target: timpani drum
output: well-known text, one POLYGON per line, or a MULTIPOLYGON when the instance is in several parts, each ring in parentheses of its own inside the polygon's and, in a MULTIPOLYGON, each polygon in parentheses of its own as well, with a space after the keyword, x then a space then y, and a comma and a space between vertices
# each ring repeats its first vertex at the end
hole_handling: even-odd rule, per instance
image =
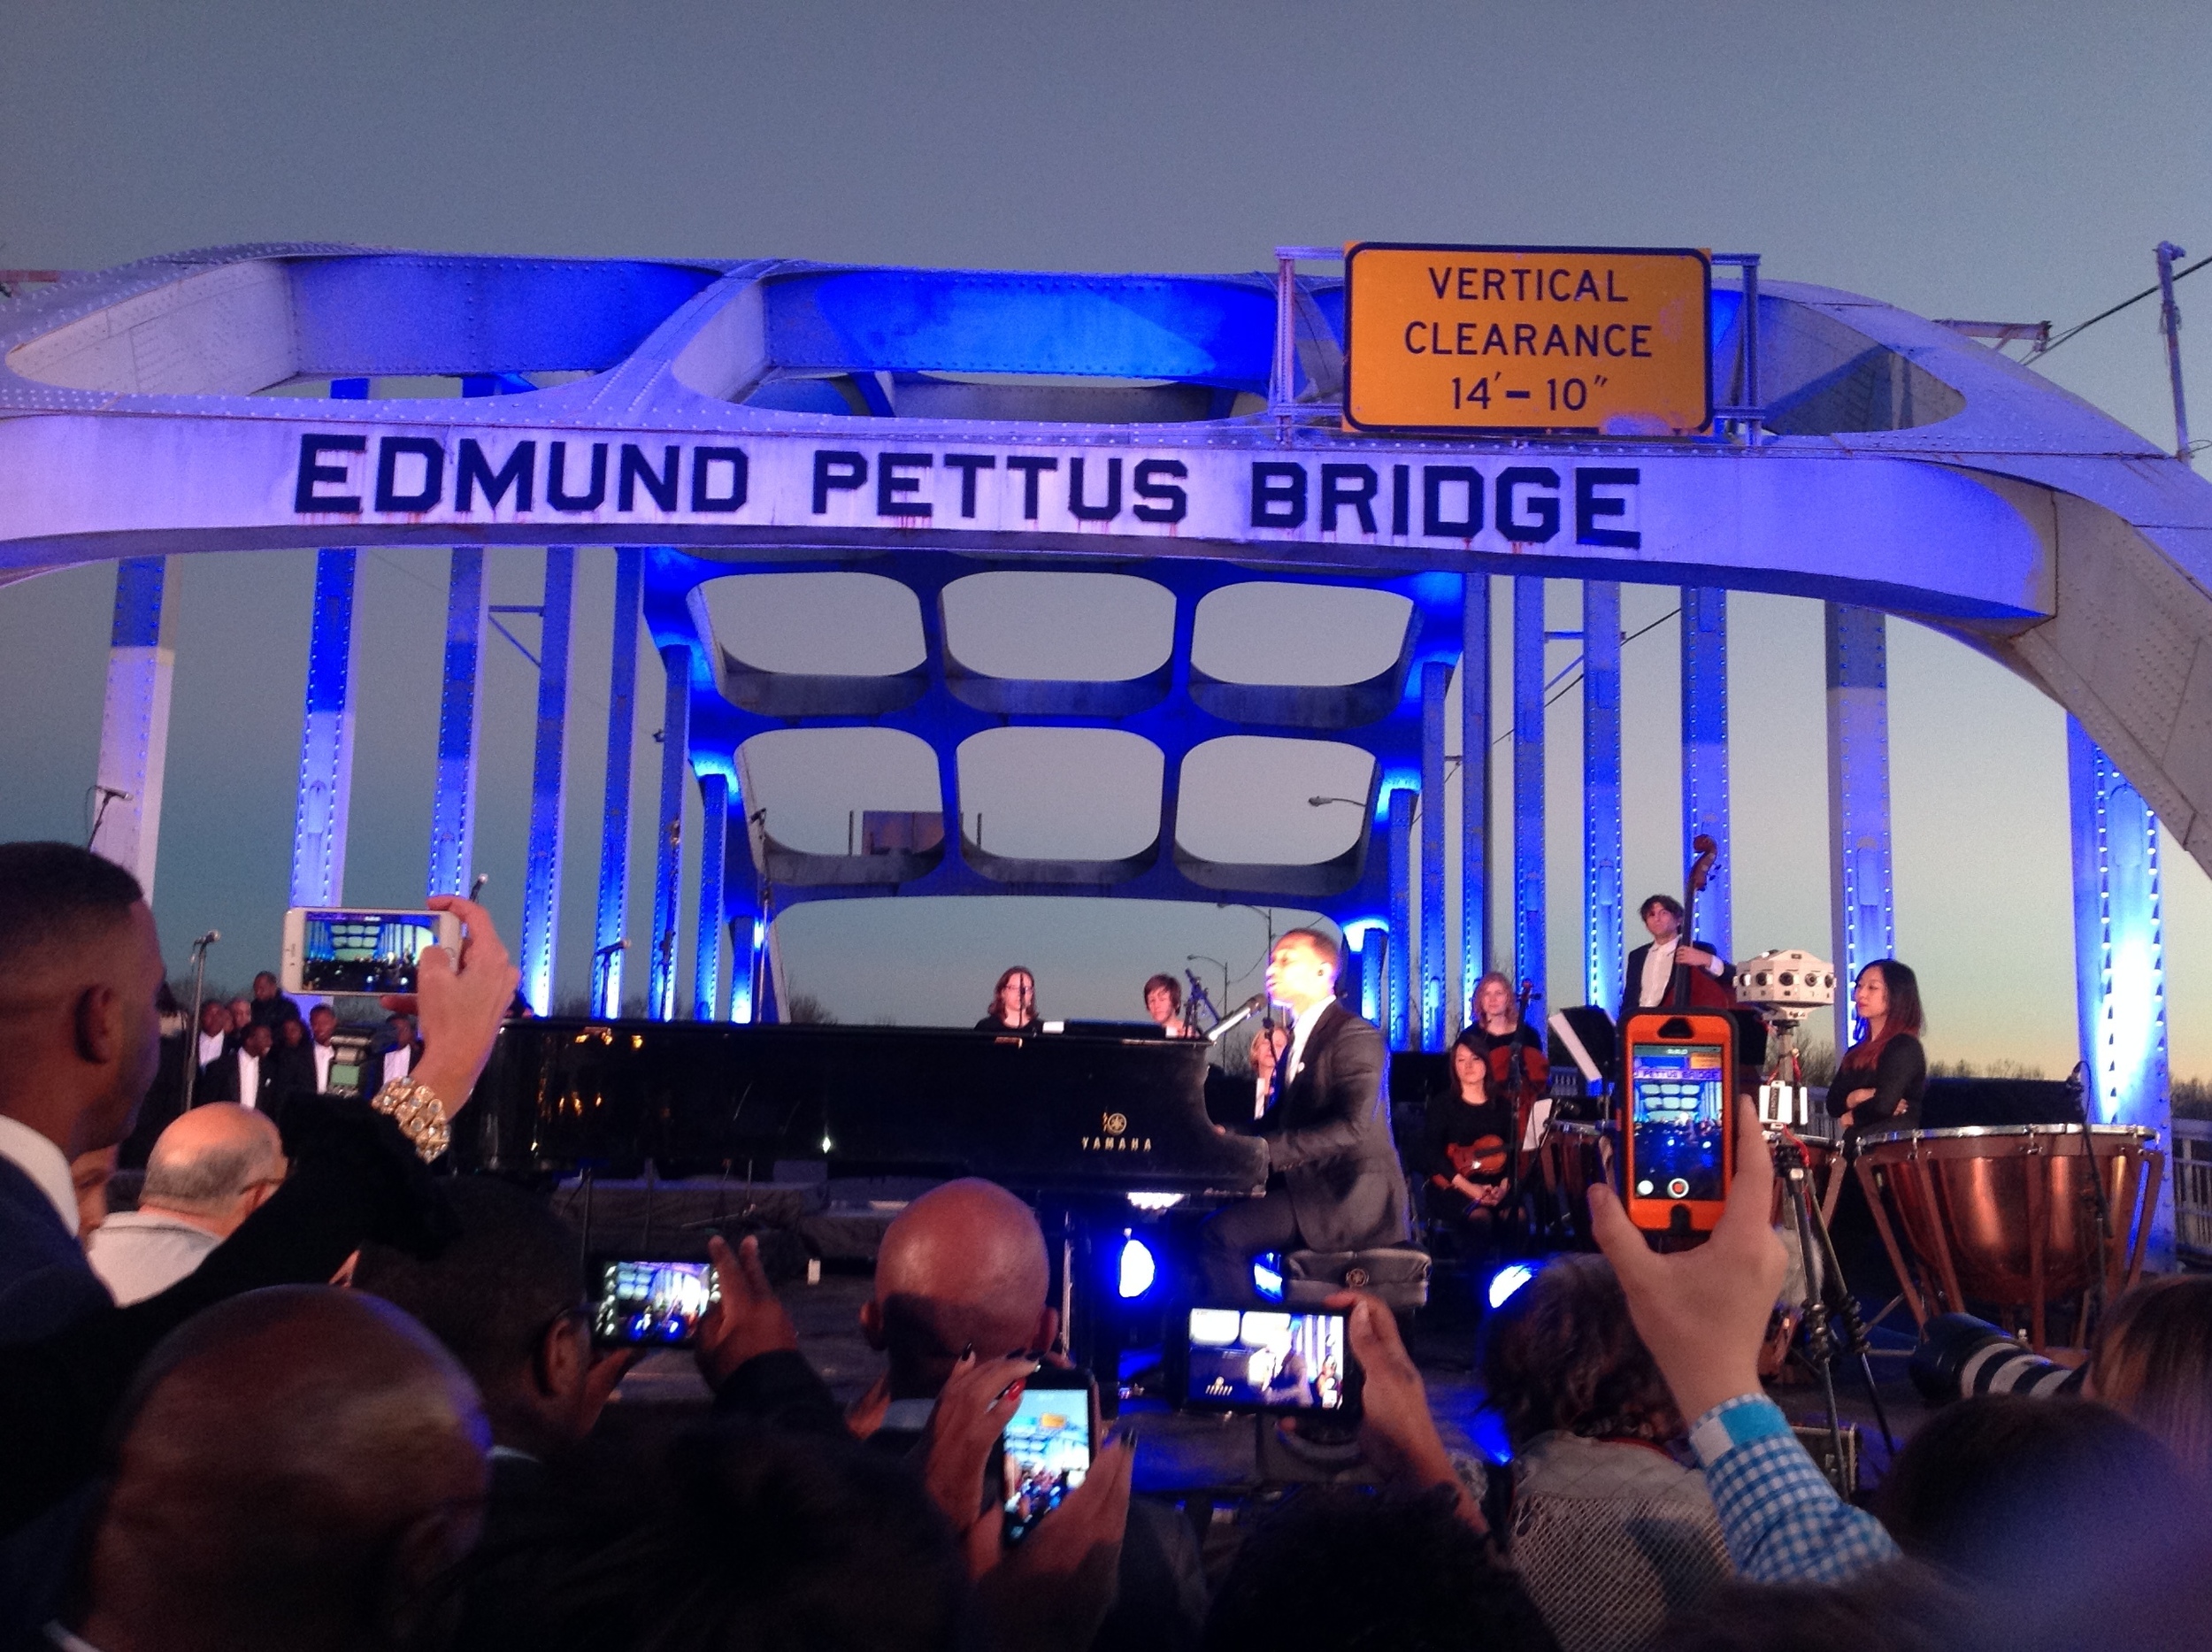
POLYGON ((2039 1126, 1869 1132, 1861 1138, 1856 1167, 1884 1242, 1916 1318, 1923 1325, 1934 1313, 1973 1311, 1968 1304, 1993 1306, 2014 1326, 2025 1316, 2031 1345, 2040 1353, 2047 1346, 2047 1313, 2053 1304, 2079 1297, 2076 1343, 2086 1334, 2090 1287, 2101 1273, 2108 1296, 2133 1284, 2139 1275, 2164 1163, 2153 1130, 2139 1126, 2101 1126, 2085 1133, 2079 1126, 2039 1126), (2109 1241, 2101 1249, 2093 1176, 2103 1185, 2110 1213, 2109 1241))

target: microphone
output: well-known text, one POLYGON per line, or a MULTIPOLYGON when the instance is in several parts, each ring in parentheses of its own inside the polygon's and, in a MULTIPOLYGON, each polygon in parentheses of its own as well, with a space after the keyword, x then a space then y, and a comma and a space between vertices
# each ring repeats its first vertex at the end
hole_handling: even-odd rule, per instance
POLYGON ((193 942, 193 947, 203 949, 220 941, 221 935, 219 930, 211 929, 193 942))
POLYGON ((1254 995, 1215 1026, 1207 1035, 1209 1043, 1217 1042, 1232 1028, 1266 1007, 1269 1002, 1266 995, 1263 993, 1254 995))

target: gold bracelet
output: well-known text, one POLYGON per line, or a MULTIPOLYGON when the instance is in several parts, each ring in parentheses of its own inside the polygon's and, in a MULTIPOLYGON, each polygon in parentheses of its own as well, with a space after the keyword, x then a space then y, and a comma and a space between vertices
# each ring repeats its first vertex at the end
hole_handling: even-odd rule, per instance
POLYGON ((399 1079, 386 1083, 369 1102, 373 1110, 390 1116, 426 1164, 433 1162, 448 1149, 451 1136, 444 1103, 432 1089, 412 1079, 399 1079))

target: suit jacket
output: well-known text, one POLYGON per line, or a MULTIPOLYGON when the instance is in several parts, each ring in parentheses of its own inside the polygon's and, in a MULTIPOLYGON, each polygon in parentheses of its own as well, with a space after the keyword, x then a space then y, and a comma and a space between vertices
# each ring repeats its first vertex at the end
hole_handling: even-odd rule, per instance
MULTIPOLYGON (((1624 1023, 1628 1016, 1635 1011, 1646 961, 1654 943, 1647 942, 1630 952, 1626 963, 1624 984, 1617 1020, 1624 1023)), ((1669 1004, 1679 988, 1687 966, 1678 964, 1674 970, 1669 995, 1669 1004)), ((1694 938, 1686 944, 1719 957, 1718 949, 1707 941, 1694 938)), ((1716 980, 1724 980, 1732 966, 1723 960, 1724 975, 1716 980)))
POLYGON ((278 1053, 274 1049, 259 1059, 257 1094, 250 1099, 240 1095, 240 1052, 233 1049, 206 1066, 196 1087, 195 1102, 247 1102, 274 1118, 281 1109, 282 1088, 278 1053))
POLYGON ((1319 1251, 1343 1251, 1403 1244, 1410 1235, 1404 1177, 1394 1141, 1389 1109, 1380 1089, 1386 1056, 1380 1030, 1333 1002, 1317 1020, 1302 1055, 1302 1065, 1254 1128, 1269 1147, 1271 1174, 1280 1174, 1307 1247, 1319 1251))
POLYGON ((24 1269, 13 1243, 17 1233, 38 1233, 21 1207, 24 1194, 39 1196, 45 1253, 59 1262, 58 1233, 77 1249, 53 1208, 12 1164, 0 1164, 0 1182, 13 1174, 16 1226, 0 1230, 0 1265, 20 1284, 28 1274, 62 1275, 61 1288, 82 1294, 86 1281, 100 1294, 94 1308, 34 1341, 0 1336, 0 1417, 36 1420, 10 1435, 5 1473, 0 1473, 0 1537, 64 1498, 97 1468, 102 1445, 141 1363, 168 1332, 214 1302, 268 1285, 324 1282, 365 1240, 392 1243, 417 1255, 434 1256, 455 1229, 434 1180, 391 1119, 355 1103, 318 1102, 296 1110, 303 1145, 292 1176, 198 1270, 165 1292, 127 1308, 115 1307, 79 1253, 68 1268, 24 1269))
POLYGON ((65 1226, 44 1192, 12 1162, 0 1158, 0 1346, 19 1345, 42 1339, 113 1305, 105 1287, 92 1272, 76 1233, 65 1226))

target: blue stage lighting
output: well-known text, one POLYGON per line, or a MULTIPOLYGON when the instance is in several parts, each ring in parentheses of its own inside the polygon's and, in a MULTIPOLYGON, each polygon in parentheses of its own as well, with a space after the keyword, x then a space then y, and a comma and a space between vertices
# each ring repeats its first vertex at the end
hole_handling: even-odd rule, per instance
POLYGON ((1151 1251, 1143 1241, 1132 1236, 1125 1229, 1125 1242, 1121 1249, 1118 1264, 1118 1294, 1125 1301, 1140 1297, 1151 1288, 1156 1277, 1156 1264, 1151 1251))
POLYGON ((1527 1264, 1513 1263, 1502 1267, 1491 1277, 1486 1288, 1487 1303, 1493 1309, 1500 1308, 1518 1290, 1535 1277, 1535 1269, 1527 1264))

